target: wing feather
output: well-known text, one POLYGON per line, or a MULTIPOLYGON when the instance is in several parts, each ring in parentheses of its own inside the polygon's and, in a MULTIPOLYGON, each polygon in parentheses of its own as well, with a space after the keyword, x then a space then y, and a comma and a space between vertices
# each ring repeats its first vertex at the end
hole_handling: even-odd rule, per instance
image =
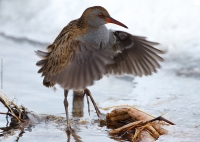
POLYGON ((152 73, 152 72, 156 72, 156 68, 160 68, 159 61, 163 61, 163 57, 162 59, 158 54, 161 54, 165 52, 155 48, 154 45, 156 45, 159 43, 148 41, 147 41, 145 37, 134 36, 128 33, 120 31, 113 31, 113 35, 114 35, 116 39, 116 43, 113 46, 113 50, 118 53, 117 54, 113 59, 114 59, 116 63, 115 64, 107 65, 107 67, 109 74, 119 75, 128 74, 136 76, 140 76, 145 75, 145 76, 153 74, 152 73))

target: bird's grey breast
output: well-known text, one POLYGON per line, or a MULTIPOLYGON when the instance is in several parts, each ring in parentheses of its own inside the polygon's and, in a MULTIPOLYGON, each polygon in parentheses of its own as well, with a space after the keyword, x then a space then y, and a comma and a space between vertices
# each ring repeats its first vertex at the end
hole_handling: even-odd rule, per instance
POLYGON ((79 40, 84 41, 91 42, 97 44, 97 48, 106 48, 109 42, 110 38, 110 30, 108 30, 106 26, 102 25, 104 26, 102 26, 98 28, 89 28, 87 32, 83 35, 78 37, 79 40))

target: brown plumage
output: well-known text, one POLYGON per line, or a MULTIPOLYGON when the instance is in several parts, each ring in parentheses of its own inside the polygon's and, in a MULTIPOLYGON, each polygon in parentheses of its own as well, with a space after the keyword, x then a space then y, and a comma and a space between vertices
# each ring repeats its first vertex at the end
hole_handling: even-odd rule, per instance
MULTIPOLYGON (((156 68, 161 68, 157 61, 164 61, 158 54, 164 53, 152 46, 158 43, 147 41, 144 37, 134 36, 128 33, 121 31, 108 30, 105 26, 106 23, 114 23, 127 28, 127 26, 112 18, 104 7, 97 6, 91 7, 85 10, 80 18, 72 21, 66 26, 63 29, 52 44, 47 47, 47 52, 39 51, 35 53, 43 59, 38 61, 36 65, 41 67, 37 73, 41 73, 44 78, 43 84, 48 87, 51 87, 58 83, 65 91, 65 100, 64 102, 66 110, 67 120, 68 120, 68 112, 67 110, 68 102, 66 101, 68 90, 72 89, 75 90, 81 89, 85 90, 86 95, 90 96, 93 102, 98 115, 99 115, 99 111, 89 91, 86 87, 92 85, 95 80, 99 80, 105 75, 121 75, 128 74, 136 76, 149 75, 156 71, 156 68)), ((68 128, 70 126, 68 121, 68 128)))

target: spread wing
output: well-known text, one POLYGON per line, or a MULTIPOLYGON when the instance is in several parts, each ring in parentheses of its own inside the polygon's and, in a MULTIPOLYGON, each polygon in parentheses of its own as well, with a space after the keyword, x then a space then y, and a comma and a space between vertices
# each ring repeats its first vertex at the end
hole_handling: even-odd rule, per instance
POLYGON ((157 44, 159 43, 151 42, 146 40, 145 37, 134 36, 128 33, 120 31, 114 31, 113 33, 116 38, 116 42, 113 47, 113 50, 118 53, 114 58, 114 59, 116 63, 115 64, 109 65, 107 67, 109 74, 120 75, 126 74, 130 74, 135 76, 150 75, 153 73, 151 72, 156 72, 156 68, 160 68, 160 66, 157 61, 163 61, 163 59, 157 54, 162 54, 163 52, 162 51, 155 48, 152 46, 157 44))
POLYGON ((43 74, 44 78, 43 84, 48 87, 53 85, 57 83, 61 85, 63 88, 68 90, 71 89, 84 89, 85 87, 93 84, 94 80, 98 80, 102 78, 104 74, 108 74, 106 66, 109 64, 113 64, 115 62, 114 61, 111 57, 114 53, 102 50, 95 48, 96 45, 91 43, 79 41, 77 40, 72 40, 70 39, 66 41, 62 41, 67 38, 62 38, 64 39, 59 42, 54 42, 49 49, 50 49, 48 53, 41 51, 36 51, 36 54, 43 58, 42 60, 38 61, 36 65, 41 66, 40 70, 38 72, 43 74))

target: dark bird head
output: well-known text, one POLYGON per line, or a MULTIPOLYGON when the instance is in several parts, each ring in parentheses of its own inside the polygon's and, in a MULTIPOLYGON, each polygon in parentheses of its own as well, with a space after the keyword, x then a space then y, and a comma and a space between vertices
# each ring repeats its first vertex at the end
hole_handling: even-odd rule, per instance
POLYGON ((97 28, 105 24, 109 23, 113 23, 123 27, 128 28, 127 26, 120 22, 112 18, 106 9, 100 6, 93 6, 95 7, 90 7, 85 10, 82 15, 81 18, 84 19, 84 23, 88 26, 92 27, 97 28))

